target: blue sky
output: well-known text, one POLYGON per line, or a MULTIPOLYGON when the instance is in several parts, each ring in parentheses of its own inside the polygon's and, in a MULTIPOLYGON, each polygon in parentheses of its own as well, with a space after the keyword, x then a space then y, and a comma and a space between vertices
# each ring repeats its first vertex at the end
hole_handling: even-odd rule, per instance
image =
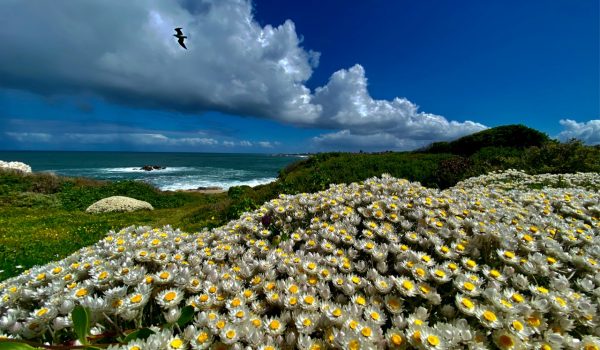
POLYGON ((600 30, 598 1, 432 1, 253 1, 238 0, 200 1, 97 1, 75 2, 64 0, 32 4, 21 0, 0 2, 0 20, 9 30, 0 34, 0 149, 243 152, 285 152, 410 150, 438 140, 449 140, 493 126, 522 123, 560 139, 576 137, 589 144, 600 144, 600 30), (171 29, 183 26, 188 50, 179 47, 171 29))

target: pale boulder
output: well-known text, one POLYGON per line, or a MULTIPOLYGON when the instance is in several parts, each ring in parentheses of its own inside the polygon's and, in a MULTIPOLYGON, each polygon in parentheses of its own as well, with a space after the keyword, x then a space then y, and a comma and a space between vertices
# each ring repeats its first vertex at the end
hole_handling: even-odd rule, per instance
POLYGON ((31 167, 25 163, 13 161, 9 162, 3 161, 0 160, 0 169, 16 170, 25 173, 31 173, 32 171, 31 167))
POLYGON ((91 213, 116 212, 128 212, 140 210, 152 210, 154 209, 150 203, 132 198, 123 196, 113 196, 111 197, 105 198, 98 201, 89 206, 86 210, 86 212, 91 213))

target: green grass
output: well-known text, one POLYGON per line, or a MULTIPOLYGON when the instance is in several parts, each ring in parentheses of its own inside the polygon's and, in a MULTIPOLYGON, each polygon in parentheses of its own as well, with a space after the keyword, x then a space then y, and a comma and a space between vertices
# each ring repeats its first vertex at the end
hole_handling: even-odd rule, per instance
POLYGON ((0 188, 4 189, 0 196, 0 270, 4 270, 0 275, 0 280, 13 276, 32 266, 64 258, 79 249, 93 244, 105 236, 109 230, 118 230, 129 225, 145 225, 160 227, 169 224, 191 232, 200 230, 205 227, 214 227, 222 225, 225 221, 223 205, 228 205, 229 200, 226 194, 209 195, 197 193, 171 193, 161 192, 146 184, 133 182, 110 183, 79 179, 71 179, 55 177, 45 174, 22 175, 3 171, 0 175, 0 188), (139 211, 131 213, 119 213, 87 214, 84 209, 97 200, 112 195, 125 195, 148 201, 157 209, 153 211, 139 211))

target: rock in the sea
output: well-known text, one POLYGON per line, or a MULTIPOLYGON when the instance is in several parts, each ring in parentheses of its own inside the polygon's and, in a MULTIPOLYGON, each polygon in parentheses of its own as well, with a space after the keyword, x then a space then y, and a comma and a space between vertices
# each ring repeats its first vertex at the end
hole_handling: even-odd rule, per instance
POLYGON ((128 212, 145 209, 150 210, 154 209, 150 203, 132 198, 123 196, 113 196, 111 197, 105 198, 98 201, 89 206, 86 210, 86 212, 91 213, 116 212, 128 212))
POLYGON ((153 165, 145 165, 139 169, 147 171, 158 170, 162 170, 167 168, 163 166, 153 165))
POLYGON ((11 162, 0 161, 0 169, 7 169, 20 171, 26 173, 31 173, 32 171, 31 167, 25 163, 13 161, 11 162))

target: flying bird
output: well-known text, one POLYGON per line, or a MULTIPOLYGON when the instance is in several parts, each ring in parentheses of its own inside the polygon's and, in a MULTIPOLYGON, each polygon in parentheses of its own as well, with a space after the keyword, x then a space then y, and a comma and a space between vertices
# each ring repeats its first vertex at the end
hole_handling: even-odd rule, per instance
POLYGON ((184 39, 188 38, 186 37, 188 36, 184 36, 181 30, 182 28, 179 27, 174 29, 175 30, 177 34, 172 35, 178 38, 178 42, 184 49, 188 49, 187 48, 184 43, 184 39))

